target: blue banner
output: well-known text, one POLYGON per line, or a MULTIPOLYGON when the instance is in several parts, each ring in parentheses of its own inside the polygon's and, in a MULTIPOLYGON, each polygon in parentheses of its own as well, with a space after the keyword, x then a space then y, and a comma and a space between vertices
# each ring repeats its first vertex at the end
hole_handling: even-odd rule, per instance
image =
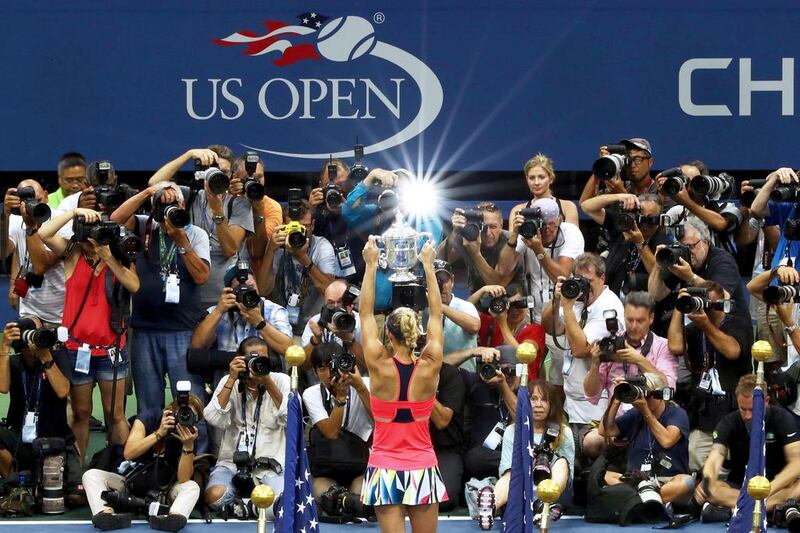
POLYGON ((109 158, 122 170, 153 169, 191 147, 223 142, 239 153, 249 148, 260 150, 270 170, 305 171, 320 169, 329 153, 351 159, 355 138, 365 145, 367 165, 432 170, 520 170, 528 158, 540 151, 553 157, 558 170, 589 170, 600 146, 627 137, 646 137, 652 142, 656 168, 666 168, 680 161, 699 158, 720 169, 771 168, 791 163, 800 129, 795 116, 795 60, 800 13, 794 2, 617 2, 568 2, 463 0, 390 2, 336 1, 214 2, 113 1, 23 2, 9 0, 0 5, 0 55, 4 69, 0 170, 52 170, 59 154, 76 149, 91 159, 109 158))

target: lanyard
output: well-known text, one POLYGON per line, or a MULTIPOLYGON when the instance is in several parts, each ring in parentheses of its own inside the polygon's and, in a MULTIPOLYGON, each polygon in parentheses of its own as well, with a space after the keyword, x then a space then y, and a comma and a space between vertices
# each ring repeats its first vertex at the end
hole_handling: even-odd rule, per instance
POLYGON ((27 371, 22 368, 23 380, 23 392, 25 401, 26 411, 31 412, 38 412, 39 405, 41 398, 43 386, 42 386, 43 376, 41 372, 36 373, 36 385, 35 389, 36 393, 36 400, 35 404, 31 404, 33 397, 34 389, 31 390, 29 395, 28 386, 33 376, 29 376, 27 371))
MULTIPOLYGON (((258 431, 258 427, 260 420, 260 412, 265 390, 260 385, 257 392, 258 396, 254 412, 254 421, 253 436, 251 456, 255 459, 256 447, 256 443, 258 431)), ((246 399, 248 392, 246 384, 242 388, 241 394, 242 412, 242 416, 245 434, 245 443, 249 451, 251 450, 250 443, 250 431, 248 430, 247 419, 246 399)))
POLYGON ((159 250, 160 264, 162 272, 167 272, 170 266, 178 267, 175 260, 176 256, 176 244, 172 242, 167 250, 163 235, 163 231, 159 230, 159 250))

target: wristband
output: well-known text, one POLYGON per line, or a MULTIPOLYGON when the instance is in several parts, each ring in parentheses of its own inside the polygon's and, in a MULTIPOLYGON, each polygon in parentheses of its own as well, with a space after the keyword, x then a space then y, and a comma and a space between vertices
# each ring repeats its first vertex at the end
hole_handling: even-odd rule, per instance
POLYGON ((230 386, 224 385, 223 388, 228 390, 232 390, 233 389, 233 385, 230 386))
POLYGON ((267 321, 264 319, 262 319, 262 321, 258 323, 255 327, 256 330, 259 331, 266 327, 267 325, 267 321))
POLYGON ((193 447, 193 449, 186 451, 188 450, 183 449, 182 452, 183 455, 191 455, 195 454, 195 450, 193 447))
POLYGON ((506 245, 512 248, 516 248, 517 244, 516 242, 513 243, 509 240, 507 240, 506 245))

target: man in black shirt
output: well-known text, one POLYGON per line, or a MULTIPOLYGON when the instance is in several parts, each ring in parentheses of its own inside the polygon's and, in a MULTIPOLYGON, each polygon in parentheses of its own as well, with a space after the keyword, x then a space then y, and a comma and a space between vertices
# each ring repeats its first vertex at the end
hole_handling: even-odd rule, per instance
MULTIPOLYGON (((674 309, 668 335, 669 349, 678 356, 684 355, 684 362, 679 368, 679 389, 689 401, 686 407, 690 421, 690 470, 701 469, 710 451, 712 438, 711 433, 721 417, 736 409, 734 393, 739 378, 752 370, 750 351, 752 340, 752 327, 749 320, 735 314, 726 314, 722 308, 729 295, 719 284, 706 280, 701 286, 707 290, 707 299, 711 306, 685 315, 692 322, 684 328, 684 314, 674 309)), ((680 294, 687 294, 686 289, 682 289, 680 294)))
POLYGON ((464 449, 463 434, 463 418, 466 395, 464 383, 457 368, 448 364, 443 364, 440 371, 436 398, 430 421, 430 429, 431 439, 437 456, 439 469, 451 500, 440 505, 440 511, 449 511, 455 509, 459 503, 460 495, 463 491, 463 479, 464 465, 462 457, 464 449))
MULTIPOLYGON (((723 417, 716 426, 711 452, 703 468, 704 483, 696 489, 695 498, 698 503, 708 502, 716 506, 733 509, 737 501, 749 456, 750 440, 750 429, 753 412, 753 391, 756 385, 756 375, 748 374, 741 377, 735 390, 738 410, 723 417), (719 480, 718 476, 728 453, 730 458, 730 471, 726 481, 719 480)), ((770 494, 766 500, 767 512, 789 499, 797 499, 800 495, 800 436, 795 420, 788 411, 780 407, 767 406, 765 413, 765 476, 771 481, 770 494)))
MULTIPOLYGON (((5 325, 0 351, 0 394, 9 394, 10 400, 7 416, 8 428, 0 428, 0 477, 7 478, 15 462, 17 471, 34 469, 36 462, 31 444, 35 438, 64 438, 67 444, 74 447, 74 438, 67 422, 66 406, 71 384, 60 368, 66 368, 66 362, 62 360, 56 361, 48 348, 40 348, 32 343, 25 345, 21 340, 20 328, 15 321, 5 325), (17 355, 9 354, 16 349, 21 352, 17 355)), ((36 325, 41 327, 41 321, 34 317, 36 325)))

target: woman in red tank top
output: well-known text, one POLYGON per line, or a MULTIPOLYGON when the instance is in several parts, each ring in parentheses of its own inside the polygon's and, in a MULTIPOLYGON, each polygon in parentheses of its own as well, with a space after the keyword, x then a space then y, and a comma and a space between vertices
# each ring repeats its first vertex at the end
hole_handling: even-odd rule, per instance
POLYGON ((448 499, 429 434, 429 417, 434 406, 439 374, 443 359, 442 302, 433 267, 435 249, 429 241, 418 254, 426 276, 429 313, 426 344, 417 357, 415 353, 420 331, 417 313, 408 308, 397 308, 385 319, 386 335, 391 342, 392 352, 387 351, 382 343, 374 315, 375 281, 379 252, 372 236, 362 252, 366 267, 360 297, 360 314, 364 355, 370 375, 371 408, 375 425, 371 452, 362 493, 362 502, 374 506, 382 532, 405 531, 404 521, 407 514, 414 532, 434 532, 437 526, 439 502, 448 499))
POLYGON ((80 215, 88 225, 101 221, 100 212, 79 208, 57 216, 44 224, 38 232, 50 250, 43 249, 39 258, 45 264, 54 262, 65 254, 64 263, 66 290, 62 326, 68 329, 68 340, 64 343, 67 360, 71 367, 70 377, 71 387, 70 395, 73 414, 72 426, 83 462, 88 442, 89 420, 92 410, 92 394, 95 383, 99 383, 105 419, 112 424, 112 443, 125 444, 129 429, 124 414, 125 380, 128 364, 125 348, 124 328, 119 335, 111 328, 110 322, 112 311, 106 293, 108 270, 113 282, 120 285, 131 294, 139 290, 139 281, 134 265, 125 259, 121 260, 114 255, 108 245, 101 245, 91 238, 74 243, 56 234, 65 225, 80 215), (110 412, 113 376, 111 357, 118 352, 116 397, 113 418, 110 412), (82 355, 88 351, 88 358, 82 355))

